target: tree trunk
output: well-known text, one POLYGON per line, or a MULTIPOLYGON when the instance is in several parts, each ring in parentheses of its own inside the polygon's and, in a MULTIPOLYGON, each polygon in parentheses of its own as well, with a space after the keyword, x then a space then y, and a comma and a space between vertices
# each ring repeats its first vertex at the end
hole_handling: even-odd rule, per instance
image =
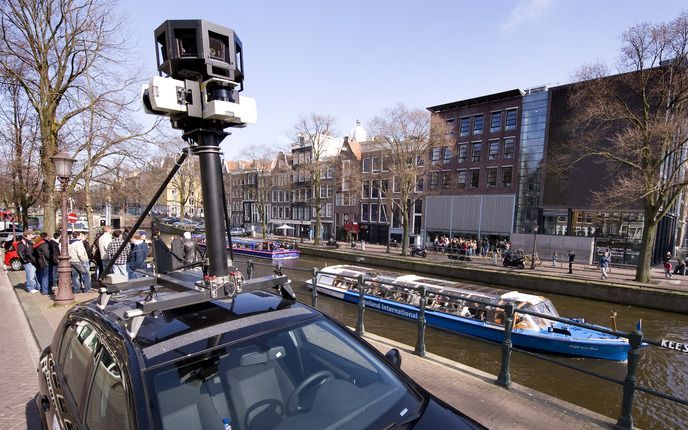
POLYGON ((314 244, 319 246, 320 242, 321 222, 321 214, 318 205, 318 208, 316 208, 316 216, 314 230, 314 244))
POLYGON ((406 256, 409 248, 409 220, 408 213, 410 209, 407 204, 406 209, 402 211, 401 210, 403 232, 401 256, 406 256))
POLYGON ((652 256, 656 237, 657 223, 654 219, 654 211, 646 207, 643 230, 643 234, 636 272, 635 281, 647 283, 650 282, 651 274, 652 256), (647 213, 651 211, 651 215, 647 213))
POLYGON ((87 173, 84 178, 85 207, 88 226, 88 243, 92 245, 95 237, 95 232, 96 226, 95 226, 91 203, 90 182, 90 174, 87 173))

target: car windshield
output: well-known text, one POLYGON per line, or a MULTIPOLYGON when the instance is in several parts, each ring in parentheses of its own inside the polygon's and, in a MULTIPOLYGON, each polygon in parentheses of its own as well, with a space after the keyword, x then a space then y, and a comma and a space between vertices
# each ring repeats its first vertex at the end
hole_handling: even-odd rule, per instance
POLYGON ((225 419, 229 420, 233 430, 275 429, 280 430, 304 428, 335 429, 381 428, 419 412, 424 404, 419 394, 409 386, 383 361, 358 342, 356 338, 332 322, 322 319, 265 334, 149 370, 146 376, 155 426, 166 430, 195 428, 220 429, 225 419))

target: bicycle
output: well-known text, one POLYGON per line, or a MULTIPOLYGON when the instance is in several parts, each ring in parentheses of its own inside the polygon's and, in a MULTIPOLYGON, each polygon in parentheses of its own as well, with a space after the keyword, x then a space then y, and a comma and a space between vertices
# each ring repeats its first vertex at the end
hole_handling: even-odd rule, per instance
POLYGON ((535 265, 539 265, 538 266, 542 264, 542 260, 539 255, 537 251, 533 254, 525 254, 524 257, 524 263, 526 266, 531 265, 533 257, 534 257, 535 265))

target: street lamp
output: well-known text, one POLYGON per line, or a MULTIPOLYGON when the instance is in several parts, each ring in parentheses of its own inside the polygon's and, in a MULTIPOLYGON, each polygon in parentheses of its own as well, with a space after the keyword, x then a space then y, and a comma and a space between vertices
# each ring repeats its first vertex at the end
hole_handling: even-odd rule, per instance
POLYGON ((56 174, 60 181, 61 189, 61 222, 60 251, 58 267, 58 290, 54 297, 54 305, 68 305, 74 302, 74 298, 71 283, 71 268, 68 250, 67 211, 67 186, 72 173, 72 169, 75 159, 70 157, 64 153, 59 153, 51 158, 55 168, 56 174))
POLYGON ((537 224, 533 224, 533 234, 534 234, 532 251, 531 258, 531 265, 530 269, 532 270, 535 269, 535 261, 536 245, 536 241, 538 229, 538 225, 537 224))

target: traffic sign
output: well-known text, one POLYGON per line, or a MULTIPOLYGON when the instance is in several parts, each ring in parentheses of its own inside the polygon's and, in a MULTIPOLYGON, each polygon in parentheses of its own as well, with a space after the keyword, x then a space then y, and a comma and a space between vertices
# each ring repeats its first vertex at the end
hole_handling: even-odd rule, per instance
POLYGON ((75 213, 72 212, 67 215, 67 219, 69 223, 75 223, 78 219, 78 217, 76 213, 75 213))

